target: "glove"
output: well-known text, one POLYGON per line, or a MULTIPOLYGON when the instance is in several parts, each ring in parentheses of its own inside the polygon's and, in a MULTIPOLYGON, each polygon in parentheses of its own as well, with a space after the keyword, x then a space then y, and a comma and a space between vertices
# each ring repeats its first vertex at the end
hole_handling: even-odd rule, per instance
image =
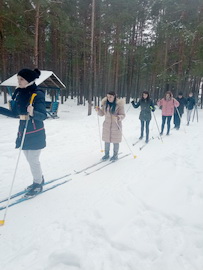
POLYGON ((153 113, 155 111, 155 107, 154 109, 151 105, 150 108, 153 113))

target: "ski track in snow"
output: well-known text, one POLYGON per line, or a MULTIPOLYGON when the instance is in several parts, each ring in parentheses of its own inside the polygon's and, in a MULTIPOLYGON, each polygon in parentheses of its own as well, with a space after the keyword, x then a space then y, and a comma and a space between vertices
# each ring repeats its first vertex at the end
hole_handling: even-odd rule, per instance
MULTIPOLYGON (((101 158, 97 115, 93 112, 92 116, 87 116, 87 108, 83 106, 76 106, 76 100, 68 100, 64 105, 60 105, 59 112, 60 119, 49 119, 45 121, 47 137, 47 147, 42 151, 41 160, 45 178, 48 180, 71 172, 73 181, 21 204, 9 208, 6 222, 4 226, 0 228, 0 269, 9 270, 23 270, 27 269, 36 270, 137 270, 201 270, 203 265, 203 221, 202 212, 203 200, 202 177, 203 173, 202 162, 202 123, 203 111, 199 111, 199 124, 195 121, 187 128, 185 119, 186 112, 183 116, 181 129, 177 131, 173 129, 170 136, 163 136, 163 142, 156 138, 140 151, 140 143, 132 147, 132 143, 139 137, 140 128, 139 117, 139 110, 130 109, 123 123, 123 133, 136 158, 131 155, 103 169, 88 176, 84 173, 74 174, 74 170, 79 170, 92 164, 101 158)), ((0 189, 0 199, 7 196, 19 150, 14 150, 15 137, 17 132, 18 120, 6 118, 0 115, 1 126, 0 157, 0 189)), ((28 166, 22 153, 16 180, 14 186, 13 193, 22 189, 32 182, 28 166)), ((150 125, 150 136, 157 136, 157 129, 153 119, 150 125)), ((120 146, 120 151, 124 154, 130 152, 124 139, 120 146)), ((159 124, 161 124, 161 111, 157 109, 155 113, 159 124)), ((102 126, 103 118, 99 118, 100 126, 102 126)), ((4 211, 0 211, 1 219, 4 211)))

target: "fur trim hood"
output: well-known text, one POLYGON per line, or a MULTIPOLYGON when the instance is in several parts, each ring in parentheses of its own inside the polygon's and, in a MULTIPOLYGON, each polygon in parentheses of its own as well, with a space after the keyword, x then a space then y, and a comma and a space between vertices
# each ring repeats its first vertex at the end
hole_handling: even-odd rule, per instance
MULTIPOLYGON (((125 100, 123 97, 122 99, 116 98, 116 104, 119 106, 124 106, 125 104, 125 100)), ((107 101, 107 97, 104 97, 101 102, 101 105, 104 106, 105 105, 107 101)))

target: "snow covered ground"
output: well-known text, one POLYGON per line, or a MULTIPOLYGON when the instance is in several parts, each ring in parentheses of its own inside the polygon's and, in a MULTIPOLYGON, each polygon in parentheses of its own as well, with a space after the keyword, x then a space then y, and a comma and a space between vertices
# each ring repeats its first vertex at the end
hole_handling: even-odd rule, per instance
MULTIPOLYGON (((123 124, 123 134, 125 138, 120 146, 120 152, 132 154, 88 176, 83 173, 75 175, 74 170, 79 170, 99 160, 102 156, 99 137, 98 120, 95 111, 91 116, 87 116, 87 107, 77 106, 75 100, 68 100, 64 105, 60 105, 59 112, 60 119, 49 119, 45 121, 47 140, 47 148, 42 151, 41 161, 45 178, 47 180, 72 172, 71 181, 55 189, 26 202, 9 208, 5 224, 0 229, 0 269, 9 270, 147 270, 203 270, 203 160, 202 156, 203 150, 202 136, 203 132, 203 111, 199 109, 199 123, 195 119, 190 126, 186 126, 186 112, 183 116, 182 125, 179 131, 171 130, 171 135, 163 138, 163 143, 157 138, 151 140, 147 146, 140 151, 141 142, 133 147, 132 143, 136 141, 140 134, 139 111, 126 105, 127 114, 123 124), (132 155, 138 155, 135 160, 132 155)), ((18 153, 14 146, 18 124, 18 120, 0 116, 0 200, 8 196, 9 189, 12 179, 18 153)), ((23 154, 20 159, 19 167, 13 189, 13 193, 23 189, 32 182, 30 170, 23 154)), ((156 137, 158 133, 154 118, 150 125, 150 135, 156 137)), ((155 113, 160 127, 161 121, 161 112, 158 108, 155 113)), ((0 105, 4 107, 2 95, 0 96, 0 105)), ((0 214, 0 219, 3 219, 4 209, 0 214)), ((100 127, 104 118, 99 118, 100 127)))

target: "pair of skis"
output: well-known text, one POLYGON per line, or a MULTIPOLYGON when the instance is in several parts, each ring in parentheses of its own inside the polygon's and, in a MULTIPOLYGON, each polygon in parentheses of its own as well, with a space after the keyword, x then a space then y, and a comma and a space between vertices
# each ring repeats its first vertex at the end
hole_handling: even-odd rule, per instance
POLYGON ((79 174, 83 172, 86 174, 84 175, 89 175, 102 169, 120 160, 121 159, 122 159, 130 155, 130 153, 127 154, 119 156, 117 160, 115 161, 106 160, 106 161, 101 160, 89 166, 78 171, 75 170, 75 174, 79 174), (101 163, 102 165, 98 167, 98 165, 100 165, 101 163), (93 170, 90 170, 91 169, 93 170))
MULTIPOLYGON (((146 144, 146 142, 139 147, 140 151, 141 150, 145 147, 146 147, 147 144, 148 146, 148 142, 153 139, 155 138, 153 137, 152 136, 146 144)), ((134 146, 138 144, 138 143, 142 141, 143 140, 139 139, 132 144, 134 146)))
POLYGON ((138 144, 140 141, 141 143, 141 139, 139 139, 133 143, 132 142, 132 146, 134 146, 138 144))
MULTIPOLYGON (((73 179, 67 179, 61 182, 59 182, 57 181, 62 180, 69 177, 72 174, 66 174, 66 175, 47 181, 44 183, 42 192, 38 193, 36 196, 28 197, 22 196, 26 194, 27 190, 23 190, 16 193, 12 195, 10 199, 12 200, 16 198, 18 198, 17 199, 11 202, 8 207, 11 207, 15 205, 31 199, 41 194, 53 189, 66 183, 72 180, 73 179), (55 182, 56 182, 56 183, 50 186, 48 185, 55 182)), ((114 161, 109 161, 111 160, 105 161, 101 160, 81 170, 77 171, 75 171, 75 174, 78 174, 83 172, 86 174, 84 175, 89 175, 102 169, 121 159, 122 159, 130 155, 130 153, 127 154, 123 155, 122 155, 118 157, 118 160, 114 161), (102 166, 97 167, 102 163, 103 163, 102 166), (89 172, 88 171, 89 169, 93 169, 89 172)), ((0 200, 0 204, 1 204, 8 201, 8 197, 4 199, 0 200)), ((2 206, 0 206, 0 211, 6 208, 8 206, 4 205, 2 206)), ((120 152, 119 155, 121 154, 120 152)))
POLYGON ((155 138, 153 138, 153 137, 149 139, 147 143, 146 141, 139 149, 141 150, 148 145, 149 141, 150 141, 155 138))
MULTIPOLYGON (((156 139, 156 138, 160 139, 160 137, 158 136, 154 137, 151 137, 148 142, 146 142, 138 148, 141 150, 147 146, 149 142, 150 141, 156 139)), ((134 146, 140 142, 142 141, 140 139, 136 141, 132 144, 134 146)))
MULTIPOLYGON (((70 174, 66 174, 66 175, 50 180, 44 183, 43 187, 44 187, 42 192, 39 193, 35 196, 29 197, 24 197, 23 195, 28 191, 24 190, 23 190, 12 195, 11 198, 12 199, 16 198, 20 196, 21 196, 21 197, 10 203, 8 207, 10 207, 20 203, 31 199, 41 194, 53 189, 66 183, 72 180, 73 179, 67 179, 61 182, 57 182, 57 181, 62 180, 66 178, 69 178, 67 177, 71 175, 70 174), (49 184, 53 183, 56 182, 56 184, 49 186, 49 184)), ((7 198, 0 200, 0 204, 4 202, 8 201, 8 198, 7 198)), ((4 206, 0 206, 0 211, 6 208, 6 205, 2 205, 4 206)))

